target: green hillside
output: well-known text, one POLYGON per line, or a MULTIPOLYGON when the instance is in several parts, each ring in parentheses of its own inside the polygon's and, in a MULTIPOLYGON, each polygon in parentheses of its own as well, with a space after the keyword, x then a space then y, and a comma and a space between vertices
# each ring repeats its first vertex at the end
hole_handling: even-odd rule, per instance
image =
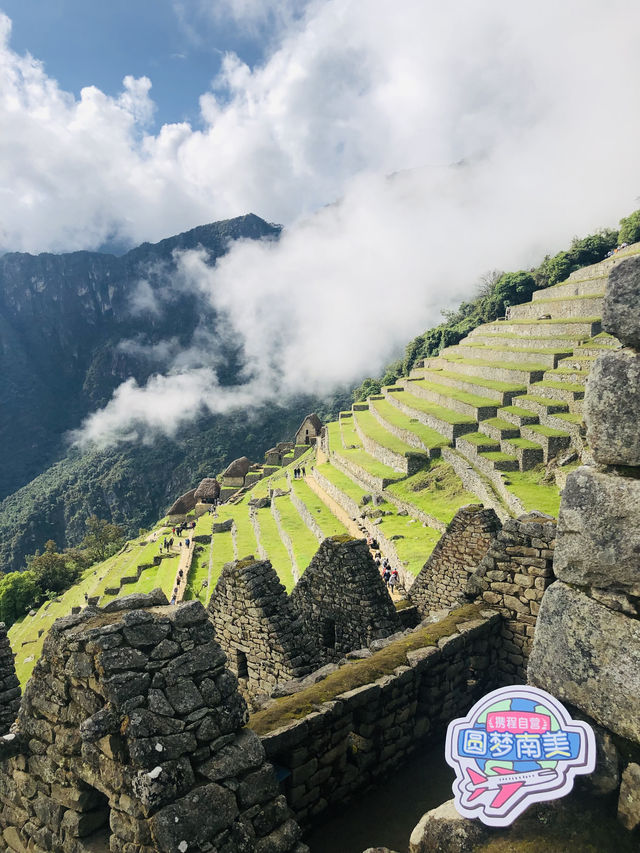
MULTIPOLYGON (((417 362, 409 374, 352 407, 327 425, 324 438, 303 456, 234 496, 213 515, 207 512, 197 520, 197 541, 188 569, 185 597, 207 602, 225 563, 249 555, 270 560, 287 591, 291 590, 308 565, 323 538, 342 533, 375 538, 383 555, 398 567, 405 587, 411 584, 458 508, 473 501, 492 506, 502 519, 535 509, 557 515, 560 491, 554 475, 576 465, 584 448, 582 413, 585 381, 596 355, 619 344, 615 339, 602 333, 598 314, 609 269, 624 258, 640 252, 638 243, 609 259, 575 273, 539 298, 511 307, 506 318, 479 326, 454 346, 444 348, 436 357, 417 362), (230 520, 232 529, 213 533, 213 526, 230 520), (305 467, 305 479, 294 478, 294 469, 305 467), (255 506, 257 499, 269 497, 268 505, 255 506)), ((129 541, 119 553, 86 571, 77 584, 9 629, 19 677, 24 684, 41 650, 44 635, 55 619, 85 604, 85 595, 102 604, 118 595, 160 587, 171 597, 181 551, 161 557, 158 543, 171 528, 160 522, 149 534, 129 541)))

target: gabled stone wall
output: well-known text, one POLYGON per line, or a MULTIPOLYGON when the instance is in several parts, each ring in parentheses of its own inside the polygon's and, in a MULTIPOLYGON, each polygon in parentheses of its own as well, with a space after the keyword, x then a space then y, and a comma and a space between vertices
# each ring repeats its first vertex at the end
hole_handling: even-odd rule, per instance
POLYGON ((225 656, 213 638, 213 627, 199 601, 169 608, 160 589, 148 596, 134 595, 114 601, 102 609, 91 608, 57 621, 46 638, 42 655, 27 686, 13 735, 0 739, 0 824, 5 851, 42 853, 84 853, 109 849, 115 853, 170 853, 192 851, 227 853, 280 850, 302 853, 308 849, 298 841, 300 833, 279 790, 274 770, 266 761, 260 739, 244 727, 248 715, 234 676, 225 669, 225 656))
POLYGON ((553 561, 556 533, 556 521, 550 516, 533 512, 516 519, 507 520, 475 572, 469 579, 467 590, 472 595, 481 594, 485 602, 500 610, 504 618, 502 629, 503 642, 500 651, 500 669, 502 681, 506 683, 523 683, 526 679, 526 668, 532 645, 540 603, 547 588, 554 580, 553 561))
POLYGON ((292 606, 285 590, 269 560, 248 559, 229 563, 224 567, 208 606, 217 639, 227 656, 229 668, 239 677, 241 688, 249 694, 262 693, 270 694, 278 682, 284 682, 307 675, 314 665, 319 667, 320 661, 310 637, 304 632, 301 619, 292 606))
POLYGON ((19 681, 16 675, 12 649, 7 635, 5 623, 1 622, 0 627, 0 734, 7 732, 16 718, 20 704, 21 691, 19 681))
POLYGON ((479 505, 467 505, 458 510, 412 585, 408 596, 424 617, 431 611, 450 606, 458 602, 464 593, 469 576, 476 568, 487 552, 492 540, 501 528, 501 523, 493 509, 486 509, 479 505))
POLYGON ((291 594, 290 599, 295 610, 301 616, 305 631, 319 649, 326 661, 338 660, 347 652, 367 646, 374 640, 383 638, 399 630, 400 624, 397 613, 364 540, 358 540, 342 535, 325 539, 291 594))

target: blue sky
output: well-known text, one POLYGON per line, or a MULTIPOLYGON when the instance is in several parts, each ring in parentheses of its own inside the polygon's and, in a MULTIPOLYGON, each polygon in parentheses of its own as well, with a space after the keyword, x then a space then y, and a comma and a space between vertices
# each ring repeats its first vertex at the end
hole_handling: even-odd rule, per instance
POLYGON ((1 0, 0 7, 13 21, 11 45, 18 53, 29 52, 44 63, 48 74, 59 82, 61 87, 77 95, 84 86, 95 85, 107 94, 115 95, 121 88, 124 75, 147 76, 152 80, 152 97, 156 105, 153 124, 187 121, 197 124, 199 120, 198 96, 207 90, 220 69, 222 54, 233 50, 251 67, 261 59, 270 37, 269 29, 243 28, 223 14, 214 19, 198 13, 193 0, 187 0, 182 16, 169 0, 1 0))

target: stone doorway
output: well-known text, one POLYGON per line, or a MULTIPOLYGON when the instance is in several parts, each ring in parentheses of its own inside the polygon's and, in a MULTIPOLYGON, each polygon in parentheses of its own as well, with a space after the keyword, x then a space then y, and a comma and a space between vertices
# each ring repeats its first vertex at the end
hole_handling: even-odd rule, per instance
POLYGON ((336 623, 334 619, 324 618, 322 625, 322 643, 327 648, 335 649, 336 645, 336 623))

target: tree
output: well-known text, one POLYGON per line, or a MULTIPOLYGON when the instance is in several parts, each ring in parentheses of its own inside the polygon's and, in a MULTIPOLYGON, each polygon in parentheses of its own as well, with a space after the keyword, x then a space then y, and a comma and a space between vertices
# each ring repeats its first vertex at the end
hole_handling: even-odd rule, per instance
POLYGON ((104 560, 116 552, 123 542, 124 533, 121 527, 104 519, 100 519, 94 514, 87 519, 86 524, 87 532, 82 542, 82 547, 86 549, 92 562, 96 562, 104 560))
POLYGON ((32 573, 35 581, 41 592, 60 592, 68 588, 77 578, 79 574, 78 569, 69 564, 69 558, 66 554, 57 552, 54 540, 48 540, 45 545, 45 549, 42 554, 38 553, 27 558, 28 570, 32 573))
POLYGON ((40 590, 33 573, 29 571, 13 572, 4 575, 0 580, 0 619, 9 627, 37 603, 40 597, 40 590))
POLYGON ((627 217, 620 220, 620 229, 618 238, 620 243, 632 243, 640 241, 640 210, 636 210, 627 217))

